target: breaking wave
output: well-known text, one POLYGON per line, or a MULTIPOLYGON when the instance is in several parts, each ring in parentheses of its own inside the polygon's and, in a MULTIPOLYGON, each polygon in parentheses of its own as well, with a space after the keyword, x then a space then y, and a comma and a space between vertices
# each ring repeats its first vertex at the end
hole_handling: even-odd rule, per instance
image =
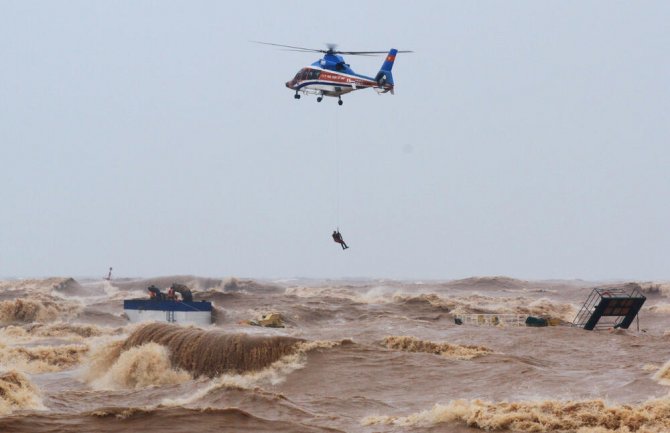
POLYGON ((52 372, 67 369, 79 364, 84 354, 88 352, 89 348, 85 345, 36 346, 28 347, 13 347, 4 345, 0 342, 0 361, 3 366, 30 373, 35 373, 52 372))
POLYGON ((427 305, 438 310, 449 311, 456 307, 456 303, 447 300, 436 294, 405 295, 402 294, 397 294, 392 297, 394 302, 407 305, 427 305))
POLYGON ((322 340, 307 342, 298 342, 295 347, 295 352, 284 356, 260 371, 252 371, 241 374, 223 374, 210 382, 208 386, 189 396, 177 399, 164 399, 160 404, 168 406, 181 406, 193 403, 220 389, 253 389, 264 383, 275 385, 282 383, 289 374, 305 367, 306 363, 306 354, 311 351, 322 349, 330 349, 345 344, 350 344, 351 340, 346 339, 339 341, 322 340))
MULTIPOLYGON (((196 400, 217 388, 230 388, 249 389, 264 383, 278 384, 282 382, 288 374, 305 366, 306 361, 305 354, 316 349, 329 349, 351 341, 315 341, 307 342, 296 339, 269 337, 261 338, 237 334, 230 335, 190 328, 181 328, 170 325, 150 324, 139 329, 127 339, 111 342, 99 347, 91 353, 84 379, 97 389, 135 389, 158 385, 179 384, 198 376, 215 377, 209 386, 194 395, 188 397, 188 402, 196 400), (171 344, 147 340, 139 343, 138 332, 146 338, 156 332, 155 327, 166 328, 162 339, 171 344), (198 336, 198 331, 205 334, 199 342, 197 338, 192 339, 194 346, 190 346, 182 331, 188 331, 187 335, 198 336), (201 360, 198 354, 202 348, 208 349, 201 360)), ((185 404, 185 400, 179 400, 179 404, 185 404)), ((174 400, 166 400, 166 404, 174 400)))
POLYGON ((233 372, 238 373, 259 370, 268 366, 282 357, 296 351, 296 344, 302 341, 296 338, 280 336, 269 337, 244 334, 230 334, 217 331, 207 331, 197 328, 187 328, 165 324, 156 323, 143 326, 137 329, 125 340, 122 349, 126 350, 132 347, 152 342, 165 346, 169 349, 171 361, 173 365, 190 372, 196 376, 203 376, 214 377, 226 372, 233 372))
POLYGON ((71 296, 85 294, 86 292, 85 287, 80 284, 72 278, 66 278, 59 282, 58 282, 52 286, 52 290, 59 292, 63 294, 71 296))
POLYGON ((6 280, 0 281, 0 290, 3 292, 11 291, 15 292, 18 291, 36 293, 49 293, 54 290, 66 291, 73 288, 80 287, 79 283, 72 278, 58 277, 51 277, 53 278, 39 279, 6 280))
POLYGON ((664 282, 628 282, 630 283, 617 284, 604 286, 604 287, 619 288, 624 289, 629 291, 637 289, 642 293, 646 295, 659 295, 667 298, 670 294, 670 283, 664 282))
POLYGON ((664 433, 670 430, 670 398, 649 400, 639 405, 609 405, 601 400, 571 401, 505 402, 496 403, 479 400, 457 400, 444 404, 437 404, 431 409, 406 416, 371 416, 362 420, 362 425, 373 425, 382 424, 406 427, 426 427, 446 423, 464 423, 468 426, 486 431, 496 430, 520 432, 534 432, 623 433, 637 432, 642 433, 664 433))
POLYGON ((30 409, 43 409, 44 407, 39 396, 39 390, 29 380, 25 375, 17 371, 11 370, 12 371, 0 372, 0 415, 7 415, 15 410, 30 409))
POLYGON ((283 290, 280 287, 273 284, 263 283, 254 280, 244 279, 239 279, 235 277, 231 277, 224 280, 218 285, 212 288, 215 290, 222 290, 225 292, 245 292, 249 293, 264 292, 275 292, 283 290))
POLYGON ((170 360, 169 352, 167 348, 156 343, 147 343, 122 351, 123 341, 118 341, 99 348, 91 357, 91 362, 85 378, 96 389, 139 389, 154 386, 178 384, 192 379, 191 375, 184 370, 174 369, 170 360))
POLYGON ((400 350, 410 352, 420 352, 440 355, 447 358, 456 359, 470 359, 492 353, 492 350, 482 346, 466 345, 459 345, 421 340, 417 338, 409 336, 389 336, 384 339, 384 343, 388 349, 400 350))
POLYGON ((9 324, 39 322, 51 322, 73 316, 79 310, 78 306, 65 302, 56 302, 44 300, 24 299, 15 299, 0 302, 0 324, 9 324))

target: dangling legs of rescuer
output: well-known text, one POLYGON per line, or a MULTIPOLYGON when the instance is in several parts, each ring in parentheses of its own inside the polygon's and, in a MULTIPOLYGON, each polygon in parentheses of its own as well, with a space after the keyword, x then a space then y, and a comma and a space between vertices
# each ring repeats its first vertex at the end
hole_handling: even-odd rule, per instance
POLYGON ((344 241, 341 234, 340 234, 339 230, 337 230, 332 233, 333 240, 341 245, 343 250, 348 248, 348 247, 344 241))

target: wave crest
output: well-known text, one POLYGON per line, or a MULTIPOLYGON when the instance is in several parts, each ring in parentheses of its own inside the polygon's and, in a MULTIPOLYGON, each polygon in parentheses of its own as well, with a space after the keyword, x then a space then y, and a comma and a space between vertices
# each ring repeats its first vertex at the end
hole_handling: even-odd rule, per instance
POLYGON ((460 345, 445 343, 441 343, 423 340, 409 336, 389 336, 384 339, 385 346, 390 349, 412 352, 419 352, 436 354, 453 359, 470 359, 492 353, 492 350, 482 346, 468 345, 460 345))
POLYGON ((657 433, 667 432, 670 427, 670 398, 650 400, 638 405, 608 405, 601 400, 573 401, 560 401, 552 400, 533 402, 504 402, 496 403, 477 400, 457 400, 444 404, 437 404, 431 409, 406 416, 371 416, 362 420, 363 425, 385 424, 409 427, 424 427, 438 424, 461 422, 484 431, 497 430, 521 432, 629 433, 634 432, 657 433))
POLYGON ((29 380, 25 375, 15 370, 0 373, 0 415, 7 415, 15 410, 28 409, 43 409, 44 407, 39 396, 39 390, 29 380))
POLYGON ((50 278, 38 279, 0 280, 0 291, 4 292, 11 291, 13 292, 48 293, 54 290, 62 290, 70 287, 80 285, 74 279, 66 277, 52 277, 50 278))
POLYGON ((75 314, 78 308, 70 303, 62 303, 30 299, 15 299, 0 302, 0 323, 8 324, 38 322, 50 322, 69 317, 75 314))
POLYGON ((306 364, 306 353, 321 349, 331 349, 346 344, 352 344, 351 340, 346 339, 341 341, 323 340, 297 343, 295 352, 284 356, 260 371, 253 371, 240 374, 224 374, 211 381, 208 386, 189 396, 177 399, 164 399, 160 404, 168 406, 182 406, 203 400, 209 395, 214 395, 218 389, 253 389, 264 383, 275 385, 282 383, 288 375, 295 371, 303 368, 306 364))
POLYGON ((244 334, 230 334, 219 331, 207 331, 197 328, 188 328, 166 324, 154 323, 139 327, 127 338, 123 345, 123 350, 150 342, 158 343, 168 348, 173 365, 188 371, 197 376, 205 376, 214 377, 226 372, 242 372, 259 370, 268 366, 282 357, 296 351, 296 344, 302 341, 296 338, 281 336, 263 336, 244 334))
POLYGON ((184 370, 174 369, 170 360, 170 355, 167 348, 156 343, 148 343, 120 352, 121 345, 116 342, 102 349, 96 354, 87 374, 87 378, 94 389, 138 389, 153 386, 169 385, 182 383, 191 379, 191 375, 184 370))
POLYGON ((52 372, 67 369, 79 364, 84 354, 88 352, 89 348, 85 345, 36 346, 30 347, 12 347, 4 345, 0 342, 0 360, 3 366, 12 368, 29 373, 35 373, 52 372))

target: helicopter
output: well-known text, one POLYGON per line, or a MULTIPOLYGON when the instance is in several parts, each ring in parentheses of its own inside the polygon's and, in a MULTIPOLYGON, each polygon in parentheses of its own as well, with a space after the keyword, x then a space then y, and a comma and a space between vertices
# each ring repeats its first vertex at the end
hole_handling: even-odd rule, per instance
POLYGON ((394 80, 391 72, 397 53, 410 53, 414 52, 394 49, 387 51, 338 51, 335 44, 327 44, 328 50, 298 47, 265 42, 251 41, 256 43, 286 48, 290 51, 324 53, 323 58, 300 70, 291 81, 286 82, 286 87, 295 91, 294 98, 300 100, 302 94, 317 94, 317 102, 321 102, 324 96, 337 97, 339 106, 343 104, 341 95, 357 90, 372 88, 380 94, 389 92, 394 95, 394 80), (355 73, 341 55, 357 55, 372 56, 386 54, 386 58, 375 78, 355 73))

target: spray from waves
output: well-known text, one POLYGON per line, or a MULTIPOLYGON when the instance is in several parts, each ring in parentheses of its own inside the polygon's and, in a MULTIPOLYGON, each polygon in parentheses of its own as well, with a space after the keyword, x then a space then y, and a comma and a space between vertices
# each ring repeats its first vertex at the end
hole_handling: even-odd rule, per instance
POLYGON ((429 293, 427 294, 412 295, 400 294, 395 294, 392 298, 393 302, 408 305, 419 305, 423 304, 440 310, 449 311, 456 307, 455 303, 447 300, 434 293, 429 293))
POLYGON ((186 371, 173 368, 168 349, 156 343, 148 343, 133 347, 127 350, 122 350, 123 342, 117 341, 101 347, 92 354, 88 370, 85 374, 85 378, 94 389, 103 390, 137 389, 155 386, 178 384, 192 379, 191 375, 186 371))
POLYGON ((0 282, 0 291, 5 292, 10 291, 14 292, 39 293, 49 293, 54 290, 67 290, 68 288, 77 287, 79 284, 74 279, 65 277, 50 277, 52 278, 40 279, 4 280, 0 282))
POLYGON ((73 316, 79 310, 79 306, 71 303, 63 302, 55 302, 47 300, 29 299, 15 299, 0 302, 0 324, 9 324, 39 322, 50 322, 67 318, 73 316))
POLYGON ((59 371, 73 367, 79 364, 84 354, 88 352, 89 348, 85 345, 36 346, 32 347, 11 347, 0 343, 0 362, 3 366, 29 373, 38 373, 59 371))
POLYGON ((139 327, 127 338, 123 345, 123 350, 150 342, 154 342, 169 348, 172 365, 190 372, 195 376, 203 376, 214 377, 227 372, 238 373, 259 370, 268 366, 282 357, 296 351, 296 344, 303 340, 290 337, 280 336, 259 336, 244 334, 229 334, 218 331, 205 331, 198 328, 187 328, 166 324, 154 323, 139 327))
POLYGON ((9 414, 15 410, 38 409, 44 409, 39 393, 38 388, 30 382, 28 378, 23 374, 13 370, 0 372, 0 415, 5 415, 9 414))
POLYGON ((623 284, 617 284, 604 287, 623 288, 629 290, 636 289, 646 295, 660 295, 664 297, 670 297, 670 283, 666 282, 655 282, 651 281, 649 282, 631 282, 623 284))
MULTIPOLYGON (((265 283, 253 280, 245 279, 241 279, 234 277, 229 277, 215 285, 211 283, 208 287, 216 291, 233 292, 245 292, 249 293, 268 292, 273 292, 282 291, 281 287, 275 285, 270 283, 265 283)), ((195 287, 202 289, 204 289, 203 285, 197 282, 195 287)))
POLYGON ((664 433, 670 431, 670 398, 652 399, 638 405, 609 405, 601 400, 575 401, 559 401, 553 400, 533 402, 505 402, 495 403, 478 400, 456 400, 444 405, 436 404, 432 409, 405 416, 371 416, 361 420, 363 425, 385 424, 406 427, 426 427, 446 423, 464 423, 471 427, 486 431, 497 430, 519 432, 534 432, 623 433, 664 433))
POLYGON ((399 350, 410 352, 419 352, 437 354, 450 359, 462 359, 466 360, 492 353, 492 350, 482 346, 466 345, 459 345, 421 340, 417 338, 409 336, 389 336, 384 339, 385 346, 390 349, 399 350))
POLYGON ((167 406, 184 406, 205 399, 207 395, 213 394, 220 389, 254 389, 265 383, 276 385, 282 383, 290 373, 305 367, 306 363, 306 353, 321 349, 330 349, 345 344, 352 344, 351 340, 346 339, 339 341, 323 340, 297 343, 295 352, 279 359, 263 370, 257 371, 252 371, 242 374, 224 374, 208 382, 207 386, 185 397, 174 399, 164 399, 160 404, 167 406))
POLYGON ((375 287, 364 286, 308 287, 300 286, 285 288, 285 295, 306 298, 312 298, 310 297, 325 298, 344 299, 359 303, 368 304, 380 304, 391 303, 396 295, 401 297, 402 290, 395 288, 384 286, 373 286, 375 287))

